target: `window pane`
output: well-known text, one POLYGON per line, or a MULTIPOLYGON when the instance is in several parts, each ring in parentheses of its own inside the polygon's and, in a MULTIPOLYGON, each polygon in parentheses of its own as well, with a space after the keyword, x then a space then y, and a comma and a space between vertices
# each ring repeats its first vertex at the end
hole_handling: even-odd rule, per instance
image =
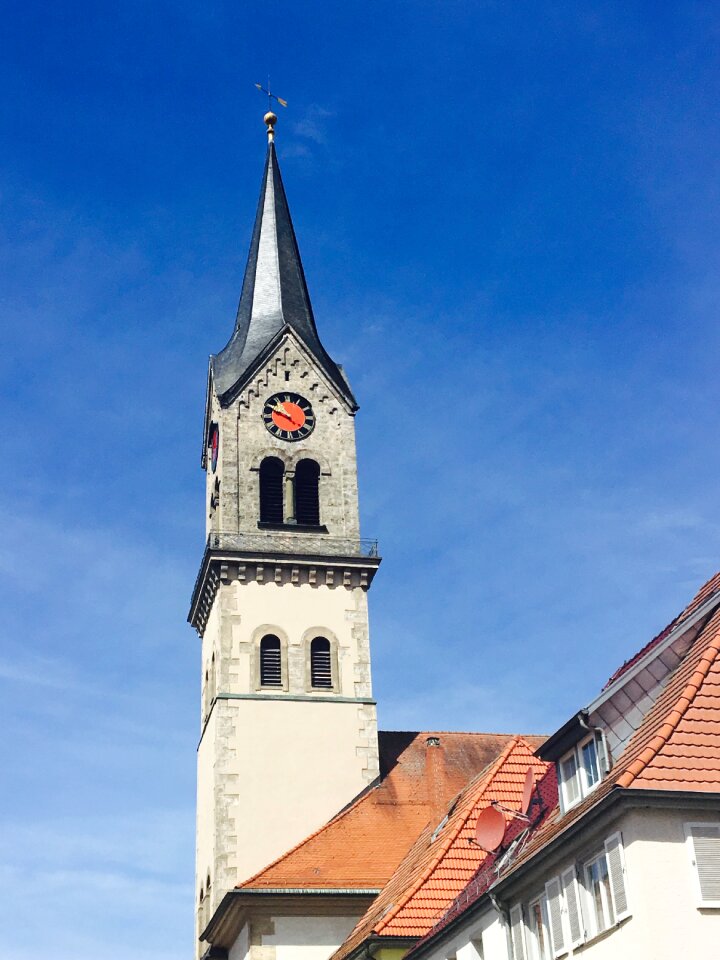
POLYGON ((578 799, 580 795, 577 774, 577 761, 574 753, 561 761, 561 777, 564 788, 566 801, 568 805, 573 803, 578 799))
POLYGON ((550 960, 550 949, 549 942, 550 940, 547 928, 544 898, 540 899, 529 905, 530 921, 530 925, 533 935, 534 943, 533 960, 550 960))
POLYGON ((591 740, 582 746, 582 760, 586 775, 588 786, 592 786, 598 782, 600 778, 597 757, 596 745, 594 740, 591 740))
POLYGON ((588 886, 594 917, 595 932, 599 933, 611 926, 614 922, 614 917, 606 858, 604 854, 586 866, 586 871, 588 882, 588 886))

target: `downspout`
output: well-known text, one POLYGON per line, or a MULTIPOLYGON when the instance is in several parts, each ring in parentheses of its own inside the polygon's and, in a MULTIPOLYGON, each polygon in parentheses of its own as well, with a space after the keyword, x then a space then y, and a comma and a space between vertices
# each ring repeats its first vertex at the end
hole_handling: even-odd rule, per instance
POLYGON ((504 903, 498 899, 498 897, 491 890, 487 890, 487 894, 494 908, 500 917, 503 923, 509 928, 509 913, 504 903))
POLYGON ((603 773, 606 777, 610 771, 612 766, 612 757, 609 749, 605 732, 603 728, 591 726, 587 721, 587 714, 581 712, 577 714, 580 725, 586 730, 594 734, 599 734, 602 743, 604 760, 604 769, 603 773))

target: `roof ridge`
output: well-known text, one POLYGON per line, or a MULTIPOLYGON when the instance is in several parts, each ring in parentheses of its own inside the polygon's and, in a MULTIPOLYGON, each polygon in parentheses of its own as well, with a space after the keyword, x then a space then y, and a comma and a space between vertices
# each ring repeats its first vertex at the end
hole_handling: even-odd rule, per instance
POLYGON ((462 800, 467 800, 473 793, 473 787, 480 788, 468 808, 465 818, 458 815, 455 829, 448 833, 437 849, 436 855, 432 857, 414 884, 407 888, 394 906, 383 916, 374 928, 376 933, 387 927, 429 878, 442 861, 491 783, 498 770, 521 741, 530 749, 529 745, 520 737, 514 736, 508 743, 500 754, 477 775, 477 782, 468 784, 465 789, 466 795, 462 800))
POLYGON ((618 777, 616 782, 620 787, 629 788, 632 783, 653 760, 675 731, 698 692, 712 665, 720 653, 720 611, 716 611, 709 623, 715 622, 715 634, 704 649, 697 665, 661 726, 645 748, 618 777))
POLYGON ((512 733, 489 731, 444 730, 432 728, 417 731, 405 730, 391 730, 382 728, 378 733, 389 734, 413 734, 416 736, 435 735, 434 734, 493 737, 499 737, 518 738, 524 740, 529 737, 536 739, 548 736, 546 734, 524 733, 512 733))

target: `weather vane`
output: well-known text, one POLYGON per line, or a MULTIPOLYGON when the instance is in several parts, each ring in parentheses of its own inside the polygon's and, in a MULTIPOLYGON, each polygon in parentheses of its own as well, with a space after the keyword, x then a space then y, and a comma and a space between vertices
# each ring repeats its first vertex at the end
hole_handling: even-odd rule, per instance
POLYGON ((256 88, 268 96, 268 111, 265 116, 264 119, 268 129, 268 138, 271 143, 274 138, 274 125, 278 118, 272 110, 272 101, 274 100, 284 107, 287 107, 287 101, 272 93, 270 87, 270 80, 268 76, 268 84, 267 88, 263 87, 260 83, 255 83, 256 88))

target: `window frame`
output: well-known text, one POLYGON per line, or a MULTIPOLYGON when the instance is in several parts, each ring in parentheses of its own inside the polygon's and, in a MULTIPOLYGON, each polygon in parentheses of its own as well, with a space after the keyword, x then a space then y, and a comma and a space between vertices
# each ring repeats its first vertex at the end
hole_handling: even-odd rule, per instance
POLYGON ((556 764, 561 812, 564 813, 579 803, 593 791, 602 781, 604 775, 602 757, 602 751, 598 743, 599 737, 594 731, 579 741, 568 751, 558 759, 556 764), (597 777, 595 781, 591 782, 585 759, 584 749, 592 742, 594 749, 594 761, 597 777), (575 774, 571 780, 565 776, 563 767, 571 759, 575 764, 575 774), (571 782, 575 783, 578 795, 571 799, 568 788, 571 782))
POLYGON ((307 693, 316 696, 324 696, 337 694, 341 692, 341 683, 339 657, 338 653, 339 645, 335 633, 324 626, 314 626, 304 632, 302 642, 304 647, 305 667, 305 688, 307 693), (330 653, 331 685, 327 687, 315 687, 312 683, 312 641, 317 638, 323 638, 330 642, 330 653))
POLYGON ((683 824, 686 848, 688 853, 690 867, 693 877, 693 883, 697 909, 720 909, 720 898, 714 899, 704 899, 703 894, 694 841, 693 828, 712 828, 717 830, 720 843, 720 821, 690 821, 683 824))
POLYGON ((554 955, 547 898, 545 889, 527 901, 526 950, 528 960, 553 960, 554 955), (537 916, 534 907, 539 908, 543 931, 543 948, 541 952, 537 924, 537 916))
POLYGON ((588 939, 593 938, 613 928, 616 924, 615 910, 612 896, 610 875, 606 852, 604 848, 590 857, 585 859, 582 864, 582 874, 585 904, 584 914, 587 924, 589 920, 588 939), (593 883, 590 874, 592 867, 602 861, 604 865, 607 881, 606 885, 600 885, 601 898, 603 911, 611 918, 603 927, 599 926, 595 899, 592 887, 593 883))
POLYGON ((288 638, 285 632, 278 626, 274 624, 263 624, 254 631, 252 637, 252 680, 255 692, 269 695, 287 693, 289 689, 288 648, 288 638), (281 685, 262 685, 261 680, 261 645, 263 638, 271 634, 278 638, 280 642, 281 685))
POLYGON ((593 854, 583 859, 580 864, 581 908, 586 940, 592 939, 614 929, 632 915, 630 907, 624 845, 621 832, 616 831, 605 838, 601 848, 595 848, 593 854), (607 878, 606 888, 601 886, 601 898, 609 905, 612 912, 612 919, 601 930, 598 926, 595 899, 592 891, 589 870, 593 865, 603 859, 607 878))

